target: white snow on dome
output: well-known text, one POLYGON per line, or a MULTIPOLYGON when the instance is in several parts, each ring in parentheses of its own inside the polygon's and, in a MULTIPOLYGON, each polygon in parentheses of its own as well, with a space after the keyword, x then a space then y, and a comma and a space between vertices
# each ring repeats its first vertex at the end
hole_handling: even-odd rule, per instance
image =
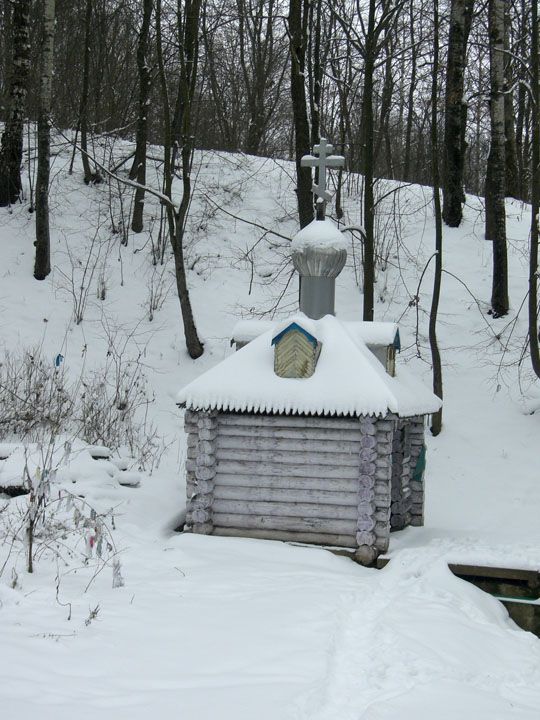
POLYGON ((343 415, 357 416, 364 415, 385 416, 389 411, 404 417, 435 412, 441 407, 441 401, 410 374, 400 369, 397 377, 390 376, 360 338, 354 339, 339 320, 329 315, 317 321, 311 321, 315 327, 315 335, 323 344, 314 376, 302 379, 278 377, 274 372, 274 355, 271 342, 277 328, 264 333, 240 350, 234 353, 182 389, 177 397, 177 403, 195 410, 216 410, 236 412, 256 412, 276 414, 343 415))
POLYGON ((348 244, 344 236, 333 222, 328 218, 324 220, 314 220, 296 234, 292 241, 291 248, 293 252, 298 252, 303 250, 307 247, 315 248, 320 250, 333 251, 347 250, 348 244))

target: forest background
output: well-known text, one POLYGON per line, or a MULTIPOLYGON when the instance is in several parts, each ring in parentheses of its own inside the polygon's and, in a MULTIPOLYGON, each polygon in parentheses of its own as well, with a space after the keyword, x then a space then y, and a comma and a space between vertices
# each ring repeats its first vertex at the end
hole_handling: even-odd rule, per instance
MULTIPOLYGON (((338 222, 343 218, 343 188, 358 173, 362 174, 361 223, 353 229, 361 241, 363 320, 373 320, 376 273, 384 240, 377 232, 377 184, 381 178, 432 186, 435 217, 434 260, 435 272, 429 330, 435 392, 442 396, 442 373, 436 331, 443 261, 443 225, 459 227, 467 192, 485 196, 485 235, 493 247, 491 315, 503 318, 509 310, 505 196, 531 203, 528 306, 529 354, 535 374, 539 375, 537 272, 538 261, 539 137, 538 6, 525 0, 338 0, 236 0, 224 3, 207 0, 83 0, 11 0, 0 7, 0 104, 4 125, 0 155, 0 206, 25 200, 36 217, 34 278, 42 281, 50 272, 49 192, 51 137, 71 129, 72 154, 81 153, 85 184, 117 181, 134 189, 129 221, 133 234, 145 230, 145 195, 158 196, 162 209, 157 256, 171 248, 187 350, 193 359, 204 353, 191 306, 184 257, 186 225, 192 198, 192 168, 195 147, 295 160, 298 216, 301 227, 316 217, 312 194, 312 169, 301 166, 301 160, 323 136, 331 138, 347 164, 334 178, 334 201, 330 212, 338 222), (95 143, 102 137, 135 139, 135 152, 112 165, 98 158, 95 143), (21 175, 24 132, 36 133, 36 169, 29 197, 24 197, 21 175), (146 183, 150 144, 161 146, 159 187, 146 183)), ((433 431, 439 433, 442 418, 434 418, 433 431)))

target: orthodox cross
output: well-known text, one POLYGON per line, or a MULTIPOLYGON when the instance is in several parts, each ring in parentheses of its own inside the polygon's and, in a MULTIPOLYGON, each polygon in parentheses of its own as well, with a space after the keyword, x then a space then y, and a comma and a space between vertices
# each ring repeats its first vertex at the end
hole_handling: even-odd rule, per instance
POLYGON ((306 155, 301 158, 301 167, 314 167, 318 169, 318 182, 312 186, 313 193, 316 197, 317 209, 317 219, 322 221, 325 217, 325 207, 327 202, 332 198, 332 194, 326 189, 326 168, 332 168, 343 167, 345 161, 344 156, 332 155, 333 147, 325 138, 321 138, 319 143, 313 147, 313 155, 306 155))

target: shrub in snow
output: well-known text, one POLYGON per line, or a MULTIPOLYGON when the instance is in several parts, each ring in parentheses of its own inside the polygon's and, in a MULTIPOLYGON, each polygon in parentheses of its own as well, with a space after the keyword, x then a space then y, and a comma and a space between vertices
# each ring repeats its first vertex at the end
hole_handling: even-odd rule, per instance
POLYGON ((33 350, 24 350, 19 354, 6 352, 0 364, 0 440, 15 438, 27 442, 47 445, 51 438, 61 436, 76 437, 90 444, 99 444, 118 449, 125 446, 142 469, 151 471, 158 463, 164 447, 155 427, 148 419, 148 407, 153 402, 139 358, 127 361, 121 353, 111 349, 105 366, 98 370, 84 374, 69 383, 65 363, 47 361, 38 348, 33 350))

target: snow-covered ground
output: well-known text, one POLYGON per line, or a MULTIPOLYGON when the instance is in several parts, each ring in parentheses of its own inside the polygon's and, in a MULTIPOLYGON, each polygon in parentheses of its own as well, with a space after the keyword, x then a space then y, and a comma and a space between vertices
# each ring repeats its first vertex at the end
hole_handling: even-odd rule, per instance
MULTIPOLYGON (((112 589, 112 569, 93 557, 84 563, 84 533, 64 540, 69 552, 51 553, 41 545, 33 575, 25 573, 23 548, 5 528, 8 517, 13 529, 26 499, 0 500, 2 532, 0 591, 0 712, 2 719, 96 717, 117 720, 179 715, 183 718, 335 720, 400 718, 420 720, 537 718, 540 706, 540 640, 515 628, 500 603, 449 574, 448 560, 540 568, 540 482, 537 459, 540 394, 520 356, 526 333, 525 307, 515 319, 526 293, 528 209, 515 201, 508 201, 512 315, 495 321, 489 315, 491 248, 482 238, 482 203, 470 197, 460 230, 445 229, 445 274, 439 331, 444 363, 444 433, 428 440, 426 525, 392 535, 389 567, 382 571, 367 570, 325 551, 270 542, 179 535, 172 533, 183 508, 183 440, 181 418, 173 400, 179 388, 231 352, 228 338, 237 319, 270 310, 280 298, 276 319, 296 310, 297 285, 287 262, 288 241, 227 215, 220 208, 291 238, 296 229, 290 163, 207 152, 197 156, 197 192, 188 233, 188 265, 194 310, 207 352, 196 362, 186 355, 168 250, 165 266, 151 266, 151 247, 158 239, 159 207, 151 201, 146 210, 153 232, 130 237, 126 248, 110 230, 108 186, 84 187, 79 172, 68 177, 69 148, 57 147, 51 192, 53 273, 43 284, 33 280, 33 217, 24 205, 1 211, 0 248, 2 275, 0 287, 1 349, 14 353, 39 345, 52 364, 59 353, 71 377, 105 364, 112 345, 127 358, 139 356, 155 400, 149 410, 166 446, 159 467, 136 488, 122 487, 111 463, 92 460, 82 443, 75 443, 67 465, 59 469, 54 491, 68 490, 100 512, 114 511, 113 539, 125 586, 112 589), (76 296, 83 305, 83 322, 72 322, 76 296), (163 301, 148 320, 150 297, 161 293, 163 301), (105 300, 96 297, 99 282, 106 287, 105 300)), ((430 190, 411 186, 389 194, 381 205, 380 236, 389 247, 387 267, 378 277, 376 319, 399 321, 403 348, 399 362, 430 384, 427 323, 432 277, 427 271, 414 305, 420 275, 433 249, 430 190)), ((337 286, 336 308, 343 319, 361 318, 361 294, 355 282, 359 252, 357 241, 337 286)), ((21 449, 0 464, 0 483, 22 471, 21 449)), ((357 188, 353 182, 345 207, 349 225, 358 222, 357 188)), ((113 218, 120 226, 120 205, 116 185, 113 218)), ((129 215, 130 193, 123 195, 125 213, 129 215)))

